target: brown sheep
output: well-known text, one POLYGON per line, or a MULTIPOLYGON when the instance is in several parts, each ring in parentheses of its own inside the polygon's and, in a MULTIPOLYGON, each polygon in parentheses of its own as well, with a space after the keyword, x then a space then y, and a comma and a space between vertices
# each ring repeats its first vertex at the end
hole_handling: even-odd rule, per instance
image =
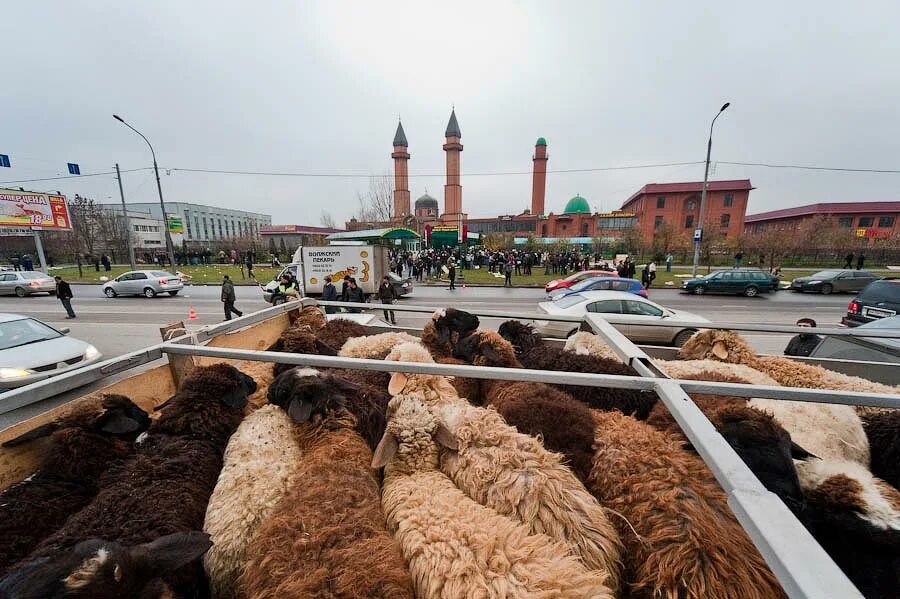
POLYGON ((348 339, 356 337, 366 336, 367 332, 365 327, 349 319, 337 317, 330 320, 321 328, 315 332, 316 338, 331 348, 335 348, 335 354, 341 349, 348 339))
POLYGON ((369 468, 374 454, 355 430, 357 423, 347 407, 353 400, 354 388, 336 386, 334 378, 302 374, 316 371, 306 370, 284 375, 278 388, 273 387, 272 401, 286 410, 298 423, 297 431, 303 457, 294 476, 297 483, 276 505, 271 516, 257 530, 247 551, 251 558, 239 580, 240 595, 255 599, 315 597, 350 598, 412 598, 412 583, 398 546, 387 531, 380 503, 380 492, 375 472, 369 468))
POLYGON ((323 310, 316 306, 306 306, 300 310, 298 316, 291 324, 291 326, 309 326, 312 331, 316 332, 326 325, 327 321, 323 310))

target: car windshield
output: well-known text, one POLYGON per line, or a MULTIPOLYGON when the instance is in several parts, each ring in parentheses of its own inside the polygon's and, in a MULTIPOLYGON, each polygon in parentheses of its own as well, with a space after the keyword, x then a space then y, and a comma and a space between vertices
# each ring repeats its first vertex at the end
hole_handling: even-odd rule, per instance
POLYGON ((593 278, 586 279, 572 286, 570 290, 577 291, 581 291, 587 289, 591 285, 600 281, 606 279, 606 277, 591 277, 593 278))
POLYGON ((403 279, 396 274, 392 272, 389 272, 388 275, 391 281, 400 281, 403 279))
POLYGON ((23 279, 38 279, 49 278, 49 275, 45 274, 41 272, 31 271, 27 271, 25 272, 21 272, 20 275, 23 279))
POLYGON ((51 339, 62 337, 61 333, 42 323, 33 319, 27 318, 0 323, 0 350, 4 350, 51 339))
POLYGON ((842 271, 836 270, 824 270, 814 274, 809 278, 816 279, 831 279, 836 277, 842 273, 842 271))
POLYGON ((569 295, 558 301, 555 305, 561 309, 565 309, 576 305, 583 302, 586 299, 580 293, 574 293, 569 295))

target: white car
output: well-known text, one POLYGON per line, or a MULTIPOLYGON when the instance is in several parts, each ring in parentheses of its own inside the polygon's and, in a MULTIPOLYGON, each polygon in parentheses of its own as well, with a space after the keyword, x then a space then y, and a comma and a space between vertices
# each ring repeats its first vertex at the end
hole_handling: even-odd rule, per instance
MULTIPOLYGON (((559 301, 538 303, 539 312, 552 315, 583 317, 587 313, 615 315, 620 322, 614 323, 614 327, 635 343, 681 346, 709 320, 692 313, 670 309, 644 298, 631 293, 618 291, 587 291, 567 296, 559 301), (676 327, 639 325, 636 323, 650 323, 659 322, 665 319, 697 323, 697 327, 684 328, 676 327)), ((566 338, 579 330, 581 324, 574 322, 537 320, 535 324, 538 332, 544 337, 566 338)))

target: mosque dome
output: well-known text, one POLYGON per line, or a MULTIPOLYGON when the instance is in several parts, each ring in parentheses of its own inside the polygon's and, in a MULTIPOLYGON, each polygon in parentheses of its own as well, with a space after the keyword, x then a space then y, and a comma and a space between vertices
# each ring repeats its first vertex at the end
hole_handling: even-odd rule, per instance
POLYGON ((545 138, 541 137, 539 137, 536 142, 535 146, 547 146, 547 143, 545 138))
POLYGON ((563 212, 564 214, 583 213, 589 214, 592 212, 588 201, 583 197, 579 195, 576 195, 568 201, 563 212))
POLYGON ((434 198, 426 193, 420 197, 415 201, 415 210, 430 208, 431 209, 438 209, 438 201, 434 198))

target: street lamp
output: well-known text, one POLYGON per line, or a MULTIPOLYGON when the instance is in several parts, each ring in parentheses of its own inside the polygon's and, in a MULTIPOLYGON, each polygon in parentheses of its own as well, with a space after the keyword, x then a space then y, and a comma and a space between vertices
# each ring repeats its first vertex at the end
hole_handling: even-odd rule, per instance
POLYGON ((160 179, 157 162, 153 148, 149 141, 143 134, 128 123, 119 116, 114 114, 114 118, 139 135, 147 144, 151 151, 156 179, 160 204, 162 212, 162 217, 165 235, 168 257, 173 274, 175 269, 174 248, 169 228, 167 214, 163 198, 160 179))
POLYGON ((707 192, 707 187, 711 150, 711 144, 713 127, 717 118, 731 105, 727 101, 721 108, 711 122, 705 165, 705 169, 703 185, 701 193, 698 222, 695 232, 695 244, 692 271, 692 277, 696 278, 697 274, 703 227, 705 204, 707 192))

